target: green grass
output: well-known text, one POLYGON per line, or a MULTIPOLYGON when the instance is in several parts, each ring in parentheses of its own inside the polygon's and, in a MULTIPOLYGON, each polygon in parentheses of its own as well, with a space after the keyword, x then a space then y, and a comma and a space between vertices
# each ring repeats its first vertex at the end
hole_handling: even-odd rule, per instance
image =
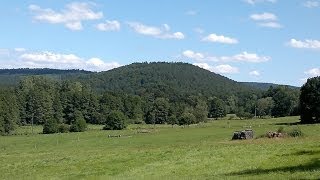
MULTIPOLYGON (((287 131, 297 126, 285 124, 299 121, 297 116, 277 119, 261 120, 220 120, 184 128, 176 126, 173 129, 170 125, 158 126, 154 129, 147 125, 133 125, 123 131, 101 131, 102 126, 89 126, 89 131, 82 133, 72 133, 48 135, 36 134, 32 135, 27 128, 18 130, 29 135, 20 135, 0 137, 0 179, 240 179, 315 179, 320 178, 320 144, 319 125, 298 125, 305 135, 298 138, 268 139, 264 138, 240 141, 230 141, 233 131, 245 129, 250 126, 255 132, 256 137, 270 130, 275 131, 282 125, 287 131), (117 135, 121 134, 121 138, 108 138, 108 134, 117 135), (149 133, 136 133, 140 129, 149 129, 149 133)), ((36 127, 34 132, 41 132, 41 127, 36 127)))

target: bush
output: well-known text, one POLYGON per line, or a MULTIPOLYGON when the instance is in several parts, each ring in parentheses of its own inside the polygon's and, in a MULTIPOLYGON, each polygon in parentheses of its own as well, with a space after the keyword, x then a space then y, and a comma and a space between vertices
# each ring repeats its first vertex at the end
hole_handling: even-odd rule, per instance
POLYGON ((292 130, 288 132, 288 135, 291 137, 298 137, 303 136, 303 132, 298 128, 296 128, 292 129, 292 130))
POLYGON ((83 119, 79 119, 75 121, 70 127, 70 132, 84 132, 86 130, 87 126, 86 121, 83 119))
POLYGON ((113 111, 107 116, 106 121, 106 123, 104 127, 103 126, 103 130, 121 130, 125 128, 126 128, 126 123, 125 125, 126 117, 121 111, 113 111))
POLYGON ((75 121, 71 124, 70 128, 70 132, 84 132, 86 130, 87 126, 86 122, 81 112, 77 111, 75 113, 75 121))
POLYGON ((196 118, 195 117, 192 113, 183 113, 181 117, 179 119, 179 125, 189 125, 195 123, 196 118))
POLYGON ((65 133, 69 132, 69 125, 65 124, 59 124, 58 128, 58 132, 61 133, 65 133))
POLYGON ((50 134, 57 133, 58 131, 58 124, 56 120, 52 118, 48 120, 44 123, 43 128, 43 134, 50 134))
POLYGON ((167 123, 172 125, 172 126, 176 124, 178 124, 178 118, 177 120, 176 116, 169 116, 168 119, 167 123))

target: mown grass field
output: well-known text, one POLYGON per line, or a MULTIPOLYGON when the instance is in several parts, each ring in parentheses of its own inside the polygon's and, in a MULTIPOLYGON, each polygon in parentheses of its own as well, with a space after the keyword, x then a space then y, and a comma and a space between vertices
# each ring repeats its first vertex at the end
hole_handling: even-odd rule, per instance
MULTIPOLYGON (((30 127, 19 129, 18 133, 28 135, 20 135, 0 137, 0 179, 239 179, 315 179, 320 178, 320 125, 298 125, 298 127, 305 133, 304 137, 294 138, 272 139, 263 138, 239 141, 230 141, 234 130, 243 130, 250 125, 254 131, 256 137, 270 130, 276 131, 281 125, 287 130, 291 129, 297 125, 285 125, 298 121, 298 117, 283 118, 263 120, 220 120, 184 128, 176 126, 173 129, 170 125, 156 126, 156 130, 151 128, 154 126, 143 125, 139 128, 148 129, 149 133, 138 133, 139 125, 133 125, 123 131, 102 131, 100 126, 90 126, 88 132, 78 133, 54 134, 55 135, 30 134, 30 127), (115 135, 123 135, 119 138, 108 138, 108 134, 115 135)), ((36 127, 34 131, 41 132, 41 127, 36 127)))

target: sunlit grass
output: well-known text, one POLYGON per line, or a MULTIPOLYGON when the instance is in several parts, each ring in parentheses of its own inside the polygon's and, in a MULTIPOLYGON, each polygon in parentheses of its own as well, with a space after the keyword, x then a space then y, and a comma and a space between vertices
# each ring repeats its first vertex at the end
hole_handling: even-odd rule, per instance
MULTIPOLYGON (((89 126, 88 132, 47 135, 38 134, 42 127, 35 127, 37 133, 32 134, 0 137, 0 179, 77 179, 81 178, 96 179, 192 179, 234 179, 238 178, 249 179, 314 179, 320 177, 320 166, 319 125, 298 125, 300 129, 305 133, 304 137, 295 138, 273 139, 262 138, 243 141, 230 141, 233 131, 249 128, 253 129, 256 137, 265 133, 270 130, 275 131, 282 125, 287 131, 297 126, 285 124, 299 121, 297 116, 277 119, 261 120, 220 120, 188 127, 183 127, 167 125, 157 125, 155 129, 152 125, 133 125, 122 131, 102 131, 102 126, 89 126), (119 138, 108 138, 108 135, 123 135, 119 138), (142 130, 148 130, 143 133, 138 133, 142 130)), ((25 128, 19 131, 26 132, 25 128)))

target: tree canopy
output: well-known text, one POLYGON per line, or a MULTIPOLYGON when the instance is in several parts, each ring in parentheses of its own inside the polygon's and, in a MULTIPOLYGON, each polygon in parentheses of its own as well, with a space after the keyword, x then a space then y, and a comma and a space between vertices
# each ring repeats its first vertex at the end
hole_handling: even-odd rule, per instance
POLYGON ((301 91, 300 100, 301 120, 302 123, 320 123, 320 77, 315 77, 307 80, 307 82, 302 86, 301 91))
MULTIPOLYGON (((266 91, 239 83, 222 76, 186 63, 136 63, 111 70, 106 72, 90 73, 79 71, 57 71, 56 74, 44 74, 56 72, 48 69, 41 70, 37 75, 29 75, 28 70, 17 70, 19 77, 18 83, 13 87, 0 86, 0 134, 11 134, 18 125, 44 125, 44 133, 49 133, 73 131, 85 131, 87 123, 106 125, 106 129, 125 128, 126 123, 173 124, 187 125, 195 123, 206 122, 208 117, 217 119, 228 114, 237 114, 240 118, 244 117, 248 118, 253 117, 256 111, 258 117, 267 116, 279 116, 296 115, 298 111, 299 91, 291 87, 281 86, 271 87, 266 91)), ((12 75, 10 70, 5 70, 0 76, 12 75)), ((30 70, 30 74, 38 72, 35 70, 30 70)))

